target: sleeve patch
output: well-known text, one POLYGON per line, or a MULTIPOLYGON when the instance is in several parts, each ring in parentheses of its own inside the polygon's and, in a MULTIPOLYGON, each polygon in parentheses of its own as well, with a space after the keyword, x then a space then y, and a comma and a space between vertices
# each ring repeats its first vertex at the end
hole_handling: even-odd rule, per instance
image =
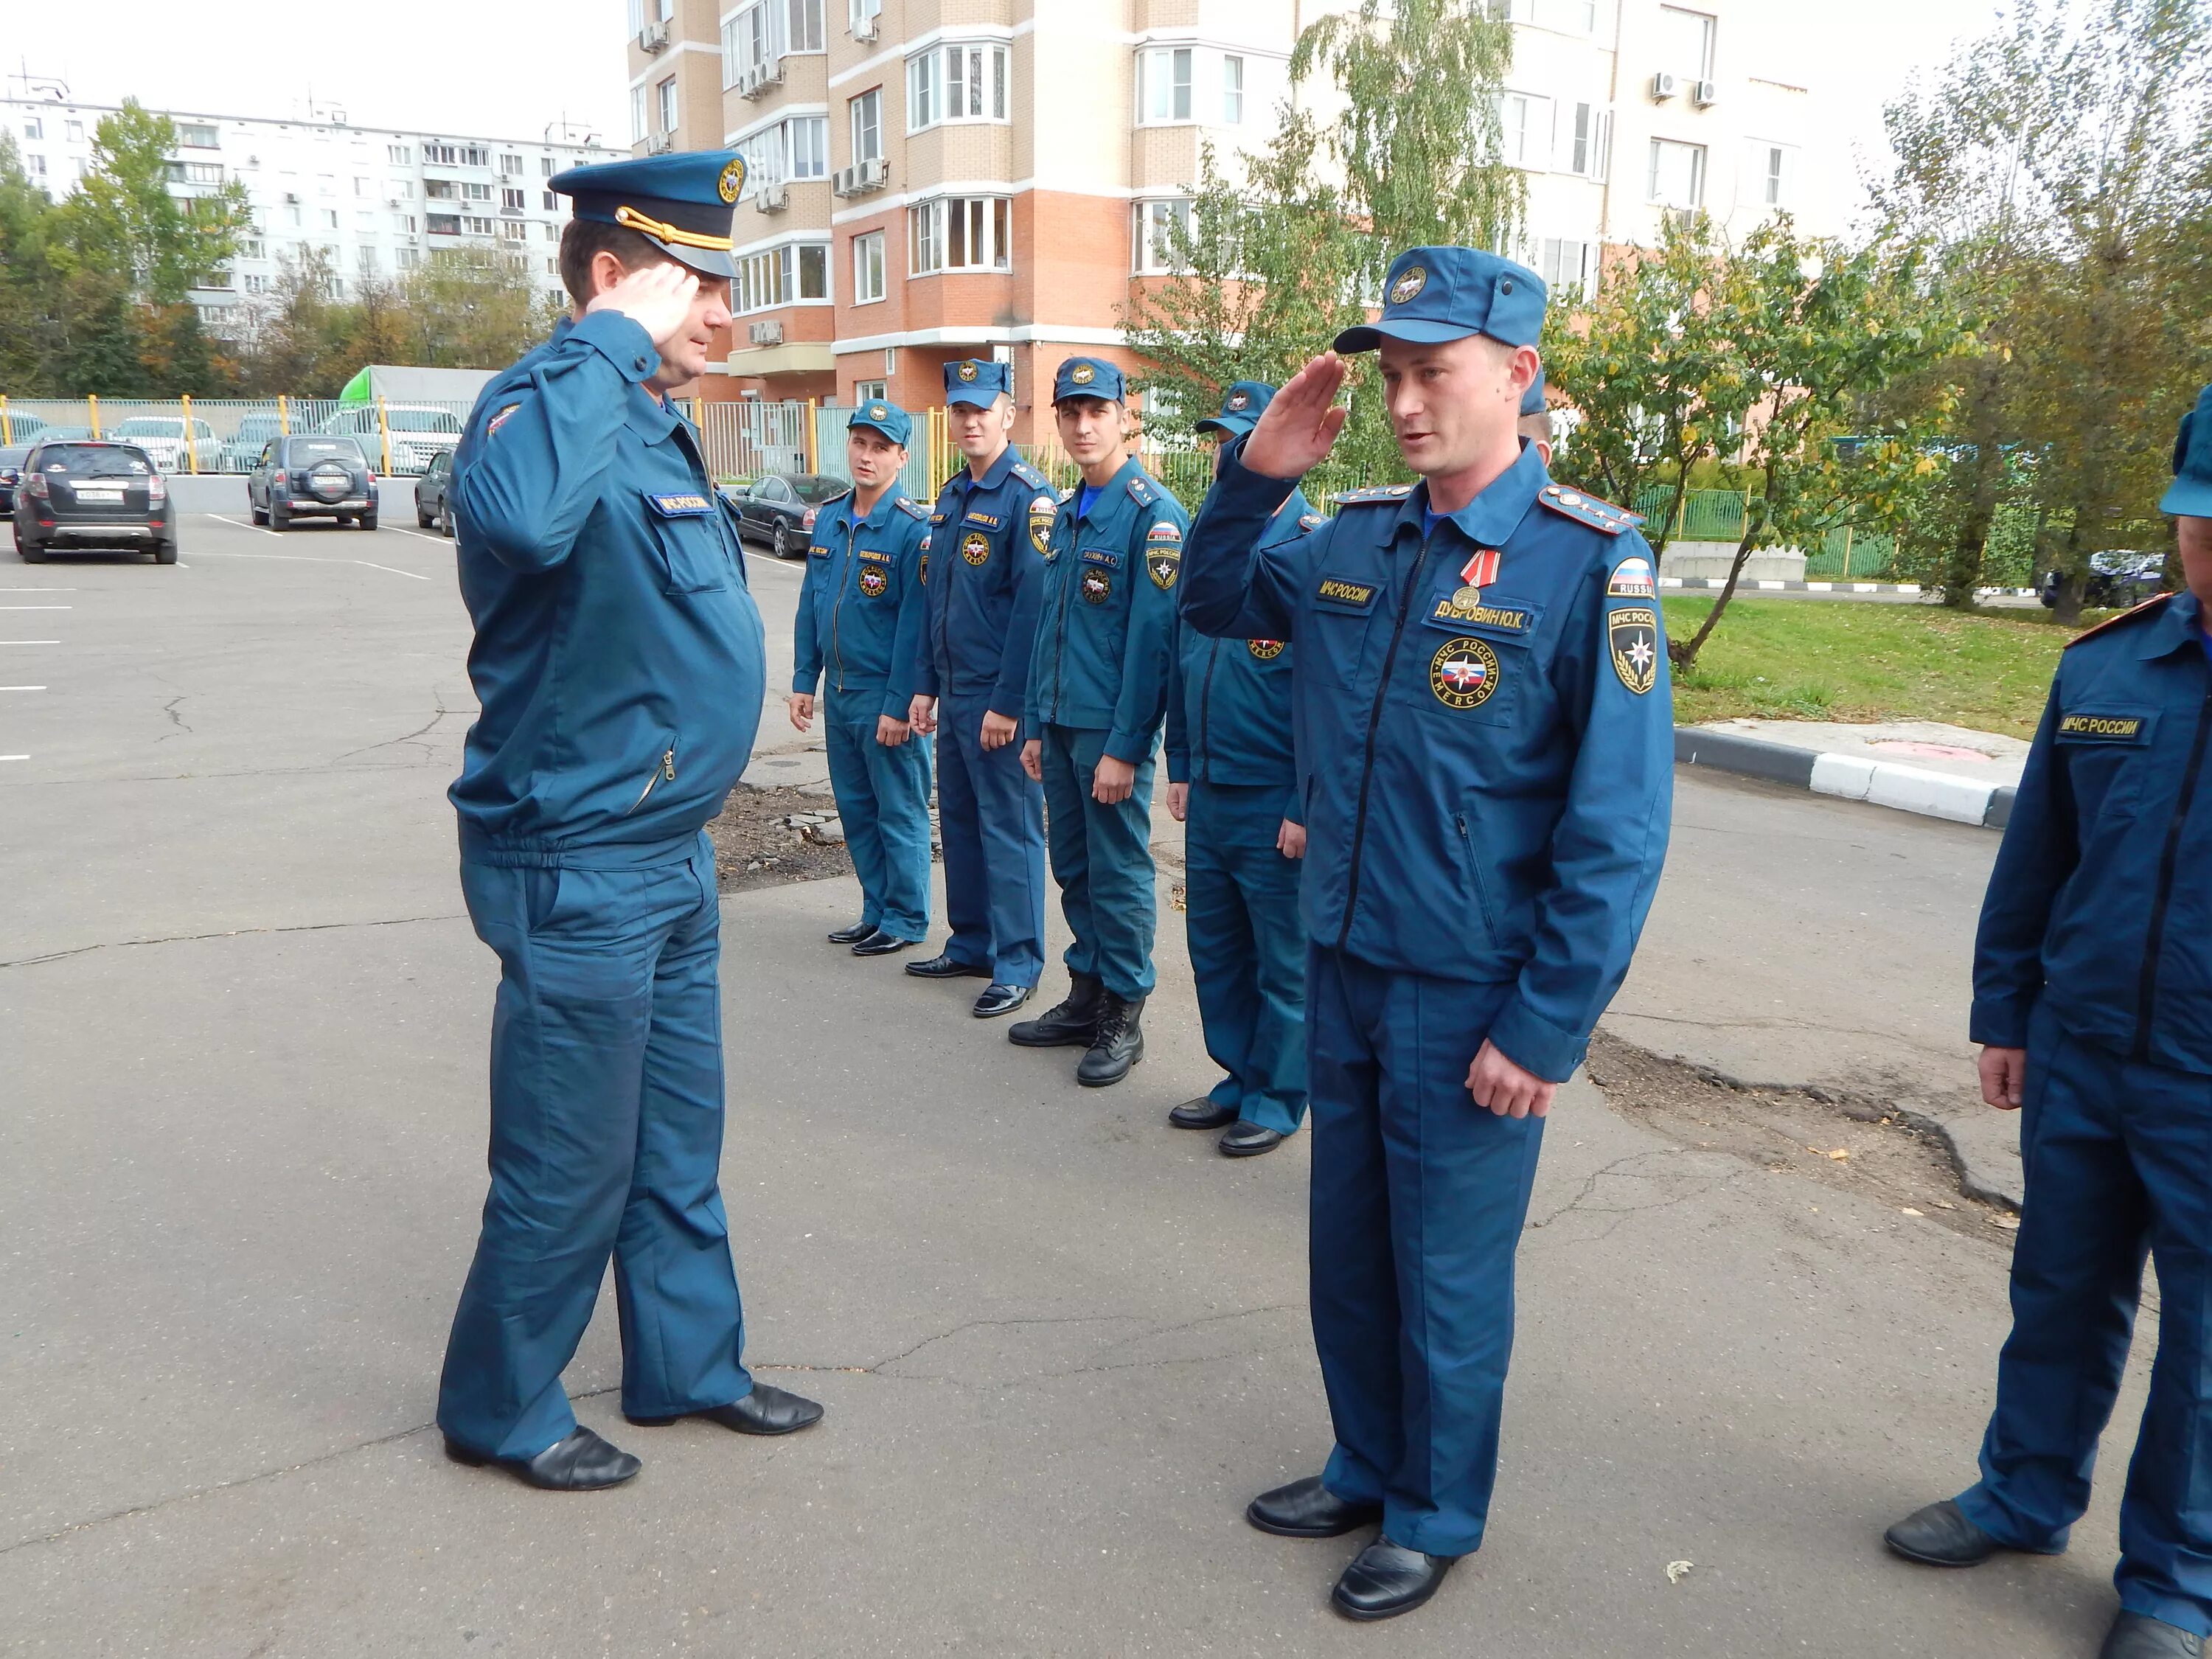
POLYGON ((1156 544, 1180 544, 1183 538, 1181 528, 1171 520, 1163 520, 1154 523, 1146 532, 1147 542, 1156 544))
POLYGON ((1611 663, 1619 680, 1632 693, 1639 696, 1648 694, 1656 684, 1659 664, 1659 625, 1656 609, 1644 605, 1623 605, 1607 611, 1607 642, 1611 663))
POLYGON ((1651 567, 1648 560, 1639 556, 1632 556, 1620 562, 1613 568, 1608 580, 1607 592, 1608 597, 1640 599, 1649 600, 1655 596, 1656 587, 1651 567))
POLYGON ((1153 548, 1148 551, 1146 561, 1147 571, 1154 586, 1163 591, 1171 590, 1177 583, 1180 567, 1179 549, 1153 548))

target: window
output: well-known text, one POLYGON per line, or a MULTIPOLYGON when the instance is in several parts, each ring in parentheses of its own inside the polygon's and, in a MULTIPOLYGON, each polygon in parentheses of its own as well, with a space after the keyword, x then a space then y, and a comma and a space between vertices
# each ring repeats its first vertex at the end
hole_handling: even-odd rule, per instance
POLYGON ((360 272, 365 276, 374 276, 378 270, 378 260, 377 251, 373 246, 362 246, 357 250, 357 263, 360 272))
POLYGON ((469 234, 489 236, 494 234, 495 222, 490 217, 465 216, 462 221, 463 229, 469 234))
POLYGON ((455 181, 433 179, 424 181, 424 192, 427 198, 436 200, 457 200, 459 194, 459 187, 455 181))
POLYGON ((884 262, 884 234, 878 231, 854 237, 853 243, 853 298, 855 304, 879 301, 885 297, 884 262))
POLYGON ((1549 27, 1564 33, 1588 35, 1595 32, 1597 0, 1545 0, 1545 21, 1549 27))
POLYGON ((883 155, 881 134, 881 88, 876 87, 848 100, 852 154, 855 163, 880 159, 883 155))
POLYGON ((512 241, 520 241, 527 239, 530 227, 526 222, 516 220, 503 220, 499 222, 499 234, 503 239, 512 241))
POLYGON ((171 181, 184 183, 219 184, 222 182, 223 170, 221 163, 169 161, 166 166, 171 181))
POLYGON ((657 106, 660 131, 665 133, 674 133, 678 125, 678 82, 676 77, 672 76, 661 81, 657 87, 657 106))
POLYGON ((1188 234, 1191 222, 1191 204, 1187 200, 1155 200, 1137 203, 1134 270, 1144 274, 1168 273, 1184 269, 1176 258, 1173 235, 1177 228, 1188 234))
POLYGON ((392 228, 396 232, 404 234, 411 234, 416 230, 416 220, 413 215, 404 213, 394 213, 392 216, 392 228))
POLYGON ((1650 202, 1680 209, 1695 209, 1703 205, 1706 152, 1704 146, 1654 138, 1650 143, 1647 198, 1650 202))
POLYGON ((1755 141, 1751 148, 1757 199, 1765 205, 1779 208, 1789 206, 1793 198, 1796 152, 1796 147, 1755 141))
POLYGON ((787 177, 795 179, 820 179, 828 175, 827 117, 795 118, 787 122, 789 163, 787 177))
POLYGON ((23 125, 23 131, 26 139, 39 140, 43 139, 43 128, 42 120, 36 117, 26 118, 23 125))
POLYGON ((851 30, 856 34, 862 33, 880 14, 882 8, 881 0, 849 0, 848 15, 851 30))
POLYGON ((545 190, 541 192, 541 210, 550 212, 559 211, 560 199, 556 191, 545 190))
POLYGON ((419 251, 411 247, 403 247, 395 252, 395 264, 398 269, 404 270, 416 269, 419 264, 419 251))
POLYGON ((1567 172, 1594 180, 1603 180, 1607 176, 1611 134, 1611 113, 1598 105, 1580 101, 1572 106, 1571 120, 1564 137, 1563 158, 1567 172))
POLYGON ((1224 54, 1223 58, 1222 120, 1224 125, 1241 125, 1243 119, 1244 87, 1244 60, 1241 55, 1224 54))
POLYGON ((401 144, 387 144, 387 163, 395 166, 411 166, 413 162, 412 150, 410 146, 401 144))
POLYGON ((65 137, 69 143, 82 143, 84 138, 84 131, 83 123, 80 120, 72 119, 65 122, 65 137))
POLYGON ((1141 124, 1162 124, 1191 120, 1193 49, 1187 47, 1146 50, 1139 54, 1139 119, 1141 124))
POLYGON ((319 175, 317 182, 317 193, 321 196, 331 196, 335 194, 335 178, 331 175, 319 175))
POLYGON ((1540 170, 1547 164, 1552 147, 1553 100, 1547 97, 1509 91, 1501 96, 1500 108, 1503 158, 1509 165, 1540 170))
POLYGON ((268 278, 264 275, 248 274, 240 278, 242 291, 249 295, 258 295, 265 293, 268 289, 268 278))
POLYGON ((285 209, 285 223, 291 228, 300 228, 302 222, 301 206, 296 203, 287 204, 285 209))
POLYGON ((1010 269, 1011 204, 1006 198, 942 198, 909 209, 910 273, 918 276, 943 271, 1010 269))
POLYGON ((1535 0, 1499 0, 1494 9, 1503 21, 1509 22, 1533 23, 1535 20, 1535 0))
POLYGON ((465 181, 461 186, 463 199, 489 203, 491 198, 491 187, 489 184, 465 181))
POLYGON ((526 207, 525 191, 520 188, 506 187, 501 192, 502 210, 519 214, 524 211, 526 207))
POLYGON ((31 155, 23 158, 28 176, 33 179, 44 179, 47 173, 46 158, 40 155, 31 155))
POLYGON ((243 239, 239 245, 239 258, 258 259, 265 257, 264 240, 258 237, 243 239))
POLYGON ((854 395, 856 407, 875 402, 888 402, 887 381, 880 380, 855 382, 854 395))
POLYGON ((957 43, 935 47, 908 61, 908 131, 912 131, 941 123, 1006 119, 1008 53, 1006 46, 989 44, 957 43))
POLYGON ((641 85, 630 89, 631 118, 634 142, 640 141, 647 137, 647 106, 645 88, 641 85))
POLYGON ((1586 291, 1595 270, 1595 246, 1588 241, 1547 237, 1540 245, 1538 269, 1553 301, 1580 295, 1586 291))
POLYGON ((787 245, 738 258, 737 276, 732 281, 732 312, 743 314, 802 301, 826 301, 830 296, 827 274, 829 249, 823 243, 787 245))
POLYGON ((562 228, 559 224, 552 222, 544 222, 542 227, 544 234, 544 238, 546 241, 557 244, 561 239, 562 232, 562 228))
POLYGON ((411 198, 415 193, 415 181, 410 179, 402 179, 392 182, 391 186, 393 196, 401 198, 411 198))
POLYGON ((356 210, 356 226, 359 230, 365 233, 373 233, 375 228, 376 216, 374 210, 356 210))
POLYGON ((1713 78, 1716 23, 1713 16, 1662 5, 1659 13, 1662 35, 1660 62, 1677 75, 1693 81, 1713 78))
POLYGON ((218 148, 220 143, 219 131, 214 125, 179 122, 175 126, 179 147, 210 149, 218 148))
POLYGON ((520 173, 524 168, 524 159, 520 154, 502 153, 500 157, 499 170, 510 174, 520 173))
POLYGON ((554 158, 550 155, 540 156, 541 177, 550 179, 554 174, 556 170, 554 158))
POLYGON ((319 209, 318 212, 318 223, 320 228, 333 230, 338 228, 339 216, 335 209, 319 209))

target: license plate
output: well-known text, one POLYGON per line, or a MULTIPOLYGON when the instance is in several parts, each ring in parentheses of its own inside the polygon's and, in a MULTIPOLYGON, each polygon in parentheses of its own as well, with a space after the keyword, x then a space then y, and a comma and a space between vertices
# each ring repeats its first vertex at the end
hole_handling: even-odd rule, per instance
POLYGON ((118 485, 100 485, 81 484, 75 487, 79 498, 95 498, 104 500, 119 500, 125 493, 125 487, 118 485))

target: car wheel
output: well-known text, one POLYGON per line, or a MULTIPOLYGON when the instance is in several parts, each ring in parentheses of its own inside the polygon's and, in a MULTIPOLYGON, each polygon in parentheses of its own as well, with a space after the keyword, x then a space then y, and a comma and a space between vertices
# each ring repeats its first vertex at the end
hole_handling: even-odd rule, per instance
POLYGON ((283 504, 272 499, 266 513, 268 527, 276 532, 281 532, 289 529, 291 523, 291 514, 283 504))
POLYGON ((790 557, 787 544, 785 526, 780 521, 773 527, 771 546, 774 556, 779 559, 787 559, 790 557))
POLYGON ((175 565, 179 557, 179 544, 173 539, 156 543, 155 546, 155 562, 162 565, 175 565))
POLYGON ((255 526, 263 526, 268 523, 270 515, 267 508, 252 505, 252 498, 250 495, 249 498, 250 520, 255 526))
POLYGON ((373 532, 379 527, 379 514, 374 510, 368 513, 359 515, 356 521, 362 529, 373 532))
POLYGON ((34 541, 18 535, 16 549, 20 560, 26 563, 42 563, 46 556, 45 550, 34 541))
POLYGON ((416 520, 418 528, 428 529, 434 527, 437 521, 437 516, 434 514, 427 515, 418 507, 416 513, 416 520))

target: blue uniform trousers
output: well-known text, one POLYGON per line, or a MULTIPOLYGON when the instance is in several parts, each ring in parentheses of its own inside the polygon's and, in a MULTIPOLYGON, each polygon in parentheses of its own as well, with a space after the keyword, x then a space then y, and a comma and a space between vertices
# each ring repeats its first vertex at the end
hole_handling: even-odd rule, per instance
POLYGON ((1092 797, 1093 775, 1110 732, 1048 723, 1040 731, 1043 791, 1049 817, 1048 854, 1073 941, 1063 959, 1071 973, 1097 976, 1109 993, 1124 999, 1148 996, 1155 984, 1152 952, 1156 927, 1155 866, 1150 849, 1150 799, 1156 759, 1152 750, 1137 768, 1132 794, 1120 804, 1103 805, 1092 797))
POLYGON ((833 692, 824 700, 824 730, 830 781, 847 846, 863 892, 862 921, 898 938, 919 941, 927 934, 931 858, 928 814, 931 752, 929 738, 915 734, 902 745, 886 746, 875 740, 881 694, 847 698, 833 692))
POLYGON ((991 969, 995 983, 1033 988, 1040 977, 1043 957, 1044 863, 1043 794, 1020 767, 1020 737, 995 750, 983 750, 979 741, 988 693, 943 698, 939 715, 938 783, 940 832, 951 936, 946 951, 956 961, 991 969))
POLYGON ((1999 1358, 1996 1405, 1981 1451, 1982 1480, 1957 1500, 1969 1517, 1998 1540, 2017 1548, 2056 1553, 2088 1502, 2098 1439, 2109 1418, 2128 1354, 2146 1254, 2155 1253, 2160 1298, 2160 1342, 2118 1519, 2122 1559, 2115 1577, 2122 1607, 2199 1634, 2212 1634, 2212 1077, 2130 1060, 2071 1036, 2045 1006, 2031 1017, 2021 1125, 2026 1193, 2011 1276, 2014 1327, 1999 1358))
POLYGON ((1480 1545, 1495 1474, 1501 1408, 1514 1325, 1514 1263, 1540 1147, 1544 1120, 1500 1118, 1474 1103, 1464 1084, 1471 1062, 1511 988, 1388 970, 1316 944, 1307 959, 1312 1118, 1310 1272, 1312 1323, 1337 1443, 1322 1479, 1338 1497, 1383 1505, 1383 1531, 1395 1543, 1432 1554, 1459 1557, 1480 1545))
POLYGON ((1215 1104, 1237 1109, 1243 1120, 1287 1135, 1296 1132, 1306 1112, 1305 957, 1308 941, 1299 911, 1300 863, 1277 850, 1286 792, 1280 787, 1218 786, 1200 781, 1190 785, 1186 844, 1186 899, 1188 947, 1207 1052, 1228 1075, 1209 1092, 1215 1104))
POLYGON ((441 1384, 438 1424, 465 1448, 500 1457, 531 1457, 566 1436, 576 1425, 560 1379, 589 1321, 611 1253, 623 1350, 623 1409, 638 1415, 665 1416, 732 1401, 750 1393, 753 1382, 740 1362, 743 1316, 717 1181, 725 1114, 718 974, 719 924, 713 851, 704 833, 684 862, 639 869, 514 868, 463 862, 462 888, 477 934, 501 960, 491 1043, 489 1185, 479 1243, 455 1315, 441 1384))

